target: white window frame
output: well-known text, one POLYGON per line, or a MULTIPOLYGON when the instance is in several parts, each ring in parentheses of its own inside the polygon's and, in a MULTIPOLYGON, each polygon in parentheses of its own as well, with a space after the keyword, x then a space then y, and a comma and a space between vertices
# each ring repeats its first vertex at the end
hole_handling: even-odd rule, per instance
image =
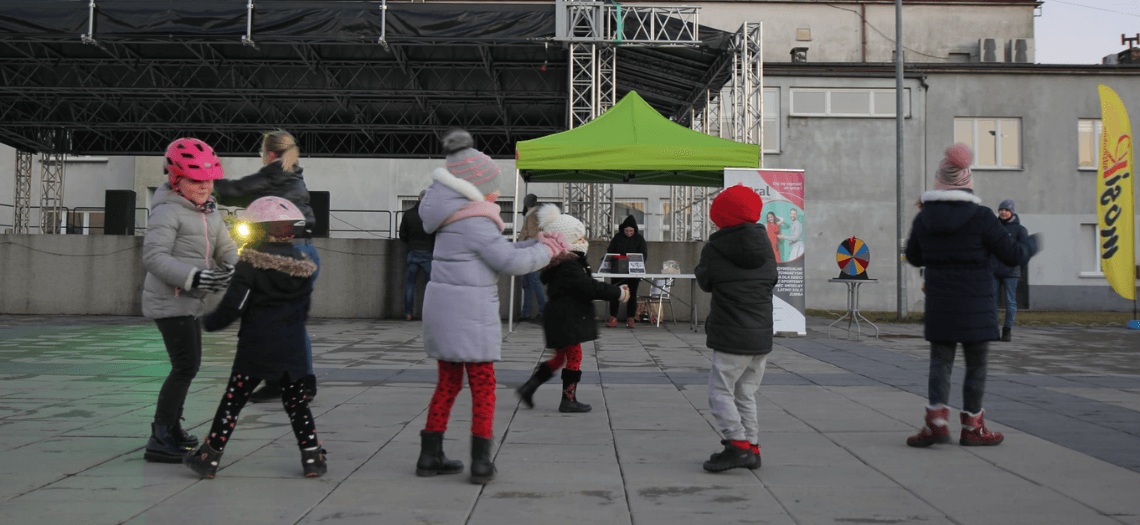
POLYGON ((974 154, 975 163, 970 166, 970 170, 1015 171, 1023 170, 1024 162, 1024 154, 1022 137, 1023 123, 1021 117, 955 117, 953 124, 953 133, 956 138, 958 122, 970 121, 971 125, 972 142, 967 144, 974 154), (979 140, 978 127, 979 121, 995 120, 995 153, 996 165, 980 165, 976 163, 979 140), (1002 149, 1000 141, 1002 140, 1002 121, 1017 121, 1017 128, 1018 132, 1016 136, 1019 164, 1015 166, 1002 166, 1002 149))
MULTIPOLYGON (((650 215, 648 209, 648 199, 644 198, 617 198, 613 199, 614 211, 612 231, 616 232, 618 228, 627 215, 618 215, 616 208, 618 204, 627 204, 640 205, 643 216, 643 221, 638 223, 638 233, 647 238, 648 228, 648 224, 643 224, 647 222, 650 215)), ((638 206, 628 206, 635 209, 638 206)))
POLYGON ((775 149, 769 149, 766 144, 762 144, 763 151, 767 154, 778 154, 781 152, 780 103, 780 88, 776 87, 765 87, 762 94, 764 98, 762 111, 764 139, 765 143, 774 135, 775 145, 775 149), (770 104, 773 111, 768 111, 770 104))
POLYGON ((93 156, 85 155, 81 156, 71 155, 64 155, 63 162, 70 163, 106 163, 110 161, 108 157, 93 156))
POLYGON ((1102 139, 1103 131, 1103 124, 1102 119, 1078 119, 1078 146, 1077 153, 1078 161, 1077 169, 1080 171, 1097 171, 1099 159, 1099 146, 1102 139), (1080 142, 1084 139, 1081 124, 1086 122, 1091 122, 1093 126, 1093 157, 1091 166, 1084 166, 1080 164, 1080 142))
MULTIPOLYGON (((896 115, 895 88, 790 88, 789 117, 817 117, 894 119, 896 115), (831 94, 836 93, 853 93, 851 92, 867 93, 869 98, 868 113, 842 113, 834 112, 831 107, 831 94), (825 94, 825 108, 823 113, 814 112, 796 111, 796 96, 800 93, 821 93, 825 94), (889 93, 891 102, 889 114, 875 113, 875 93, 889 93)), ((904 88, 904 118, 911 118, 911 88, 904 88)))
MULTIPOLYGON (((1093 258, 1096 263, 1096 271, 1086 271, 1083 267, 1080 268, 1078 276, 1082 278, 1104 278, 1100 249, 1100 245, 1098 232, 1099 224, 1096 222, 1080 222, 1080 228, 1082 229, 1087 226, 1091 226, 1093 231, 1093 243, 1091 247, 1093 251, 1093 258)), ((1090 248, 1086 246, 1086 249, 1090 248)))

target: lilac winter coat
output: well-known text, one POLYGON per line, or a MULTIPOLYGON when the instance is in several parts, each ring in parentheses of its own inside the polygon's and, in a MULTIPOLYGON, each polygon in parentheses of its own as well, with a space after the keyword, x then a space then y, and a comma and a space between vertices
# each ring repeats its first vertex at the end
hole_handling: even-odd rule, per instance
POLYGON ((497 206, 484 200, 482 193, 471 183, 455 177, 442 168, 433 173, 434 181, 421 200, 419 212, 426 232, 436 234, 431 277, 425 292, 423 311, 424 340, 426 353, 434 359, 455 362, 488 362, 501 360, 501 322, 499 311, 498 285, 500 274, 523 275, 541 269, 549 263, 552 254, 546 246, 534 240, 510 243, 501 234, 503 227, 497 206))

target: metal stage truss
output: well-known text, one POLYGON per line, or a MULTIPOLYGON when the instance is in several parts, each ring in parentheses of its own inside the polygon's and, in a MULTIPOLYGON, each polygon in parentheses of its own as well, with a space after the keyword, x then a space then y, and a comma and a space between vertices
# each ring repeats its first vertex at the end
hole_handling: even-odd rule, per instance
MULTIPOLYGON (((31 173, 29 152, 78 155, 155 155, 175 136, 193 135, 213 144, 222 155, 254 156, 263 131, 280 128, 293 131, 307 155, 322 157, 440 158, 439 137, 451 126, 470 129, 479 148, 496 158, 512 158, 515 142, 560 132, 588 121, 633 89, 662 114, 683 125, 696 125, 711 97, 732 81, 740 36, 698 25, 695 7, 622 6, 603 2, 462 3, 319 2, 198 0, 173 6, 138 0, 89 0, 85 2, 0 1, 0 141, 17 149, 15 230, 27 227, 31 173)), ((611 230, 613 188, 576 192, 596 233, 611 230)), ((40 181, 49 205, 63 193, 63 172, 43 169, 40 181)))

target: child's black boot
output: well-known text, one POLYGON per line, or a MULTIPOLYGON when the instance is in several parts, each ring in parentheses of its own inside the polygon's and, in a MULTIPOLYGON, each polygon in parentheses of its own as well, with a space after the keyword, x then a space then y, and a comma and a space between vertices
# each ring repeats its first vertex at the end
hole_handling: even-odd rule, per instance
POLYGON ((563 396, 559 408, 559 412, 568 413, 581 413, 588 412, 592 409, 591 405, 578 402, 576 395, 576 387, 580 380, 582 374, 580 370, 572 370, 562 369, 563 391, 563 396))
POLYGON ((319 477, 327 472, 327 465, 325 456, 328 452, 319 445, 317 447, 307 450, 301 450, 302 464, 305 478, 310 478, 319 477))
POLYGON ((213 449, 208 443, 204 443, 195 451, 183 457, 182 463, 200 476, 200 479, 214 479, 219 465, 222 452, 213 449))
POLYGON ((156 423, 151 423, 152 433, 145 448, 144 459, 151 462, 174 463, 179 463, 186 454, 190 452, 192 448, 182 446, 176 436, 171 432, 174 427, 156 423))
POLYGON ((546 363, 542 363, 536 369, 530 378, 521 386, 516 391, 522 402, 529 408, 534 408, 533 396, 537 389, 548 380, 553 377, 553 371, 546 363))
POLYGON ((478 484, 485 484, 494 478, 496 470, 495 466, 492 461, 492 451, 493 445, 492 438, 485 438, 472 435, 471 452, 472 458, 470 476, 470 482, 478 484))
POLYGON ((721 452, 713 454, 708 461, 703 464, 704 470, 711 472, 719 472, 736 468, 750 468, 755 461, 750 444, 745 441, 734 442, 729 440, 722 440, 722 444, 725 444, 725 449, 721 452))
POLYGON ((455 474, 463 471, 464 467, 462 461, 447 459, 442 447, 444 437, 442 432, 433 432, 421 431, 421 451, 416 466, 416 475, 423 477, 433 476, 441 474, 455 474))

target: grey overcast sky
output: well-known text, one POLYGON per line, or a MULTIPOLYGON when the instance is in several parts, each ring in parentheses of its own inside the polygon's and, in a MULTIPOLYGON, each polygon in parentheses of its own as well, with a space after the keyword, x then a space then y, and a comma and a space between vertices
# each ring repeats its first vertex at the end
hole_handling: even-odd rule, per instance
POLYGON ((1140 0, 1044 0, 1040 17, 1035 18, 1035 58, 1038 63, 1057 64, 1099 64, 1104 56, 1117 53, 1126 49, 1121 43, 1122 33, 1134 38, 1140 31, 1140 0))

